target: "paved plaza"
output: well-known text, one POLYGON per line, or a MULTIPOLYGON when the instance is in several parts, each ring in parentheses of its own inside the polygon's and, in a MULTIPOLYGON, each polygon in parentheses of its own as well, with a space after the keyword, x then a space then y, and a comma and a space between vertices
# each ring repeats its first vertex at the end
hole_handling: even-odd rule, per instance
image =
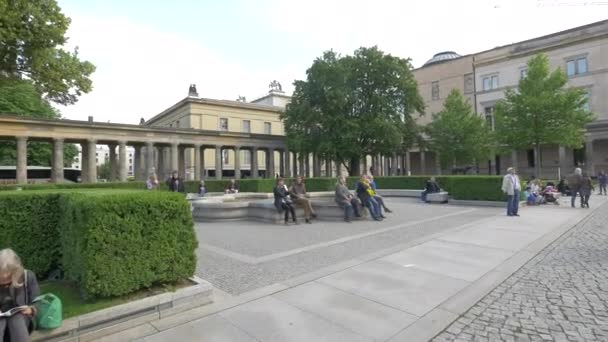
POLYGON ((454 341, 551 340, 576 341, 581 340, 602 341, 607 324, 606 295, 606 253, 602 248, 608 238, 601 225, 607 214, 596 208, 604 203, 604 198, 594 197, 591 210, 572 209, 565 205, 522 208, 520 217, 507 217, 503 209, 446 205, 427 205, 408 199, 389 199, 395 213, 383 223, 365 221, 349 224, 334 222, 319 222, 312 225, 286 226, 239 222, 197 225, 200 243, 198 275, 211 282, 218 289, 215 303, 139 326, 118 334, 106 337, 105 341, 271 341, 454 341))

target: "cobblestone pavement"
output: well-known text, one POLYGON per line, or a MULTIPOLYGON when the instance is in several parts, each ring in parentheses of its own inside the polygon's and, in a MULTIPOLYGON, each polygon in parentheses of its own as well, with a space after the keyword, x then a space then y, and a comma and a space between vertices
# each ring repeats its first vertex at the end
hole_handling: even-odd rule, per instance
POLYGON ((544 250, 502 284, 495 289, 439 335, 434 338, 433 342, 456 341, 608 341, 608 228, 606 224, 608 217, 608 205, 604 205, 590 217, 544 250))

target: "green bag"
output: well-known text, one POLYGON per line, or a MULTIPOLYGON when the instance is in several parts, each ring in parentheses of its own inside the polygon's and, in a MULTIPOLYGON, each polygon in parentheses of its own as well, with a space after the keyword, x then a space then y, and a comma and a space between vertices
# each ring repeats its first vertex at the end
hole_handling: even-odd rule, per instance
POLYGON ((33 302, 37 303, 38 311, 37 315, 35 317, 35 330, 41 330, 54 329, 60 327, 62 324, 62 304, 60 299, 55 294, 47 293, 49 294, 44 294, 35 298, 33 302))

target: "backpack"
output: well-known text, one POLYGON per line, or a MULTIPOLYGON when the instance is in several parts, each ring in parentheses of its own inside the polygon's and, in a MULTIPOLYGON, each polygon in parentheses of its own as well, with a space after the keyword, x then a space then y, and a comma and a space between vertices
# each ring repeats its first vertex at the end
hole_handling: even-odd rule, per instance
MULTIPOLYGON (((34 330, 41 330, 54 329, 62 326, 62 304, 60 299, 55 294, 48 294, 40 295, 33 300, 32 303, 38 303, 38 311, 33 320, 34 330)), ((29 303, 27 283, 27 269, 24 273, 25 286, 24 287, 26 300, 26 304, 29 303)))

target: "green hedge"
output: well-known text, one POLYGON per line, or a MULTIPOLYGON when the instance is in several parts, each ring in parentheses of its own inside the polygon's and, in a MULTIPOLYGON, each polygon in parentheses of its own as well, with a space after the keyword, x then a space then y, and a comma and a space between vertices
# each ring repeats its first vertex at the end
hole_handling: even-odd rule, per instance
POLYGON ((197 245, 190 208, 183 195, 166 192, 111 190, 74 191, 70 190, 49 190, 36 192, 32 191, 8 192, 0 194, 1 221, 0 247, 11 247, 21 256, 26 267, 33 270, 42 277, 58 264, 64 270, 67 278, 76 281, 85 297, 122 295, 158 283, 171 282, 190 277, 194 272, 196 264, 195 250, 197 245))
POLYGON ((43 183, 19 185, 14 184, 8 185, 0 185, 0 191, 12 191, 20 189, 25 191, 36 190, 52 190, 75 189, 125 189, 142 190, 146 188, 145 183, 146 182, 139 181, 135 182, 114 182, 92 183, 63 183, 59 184, 51 183, 43 183))

